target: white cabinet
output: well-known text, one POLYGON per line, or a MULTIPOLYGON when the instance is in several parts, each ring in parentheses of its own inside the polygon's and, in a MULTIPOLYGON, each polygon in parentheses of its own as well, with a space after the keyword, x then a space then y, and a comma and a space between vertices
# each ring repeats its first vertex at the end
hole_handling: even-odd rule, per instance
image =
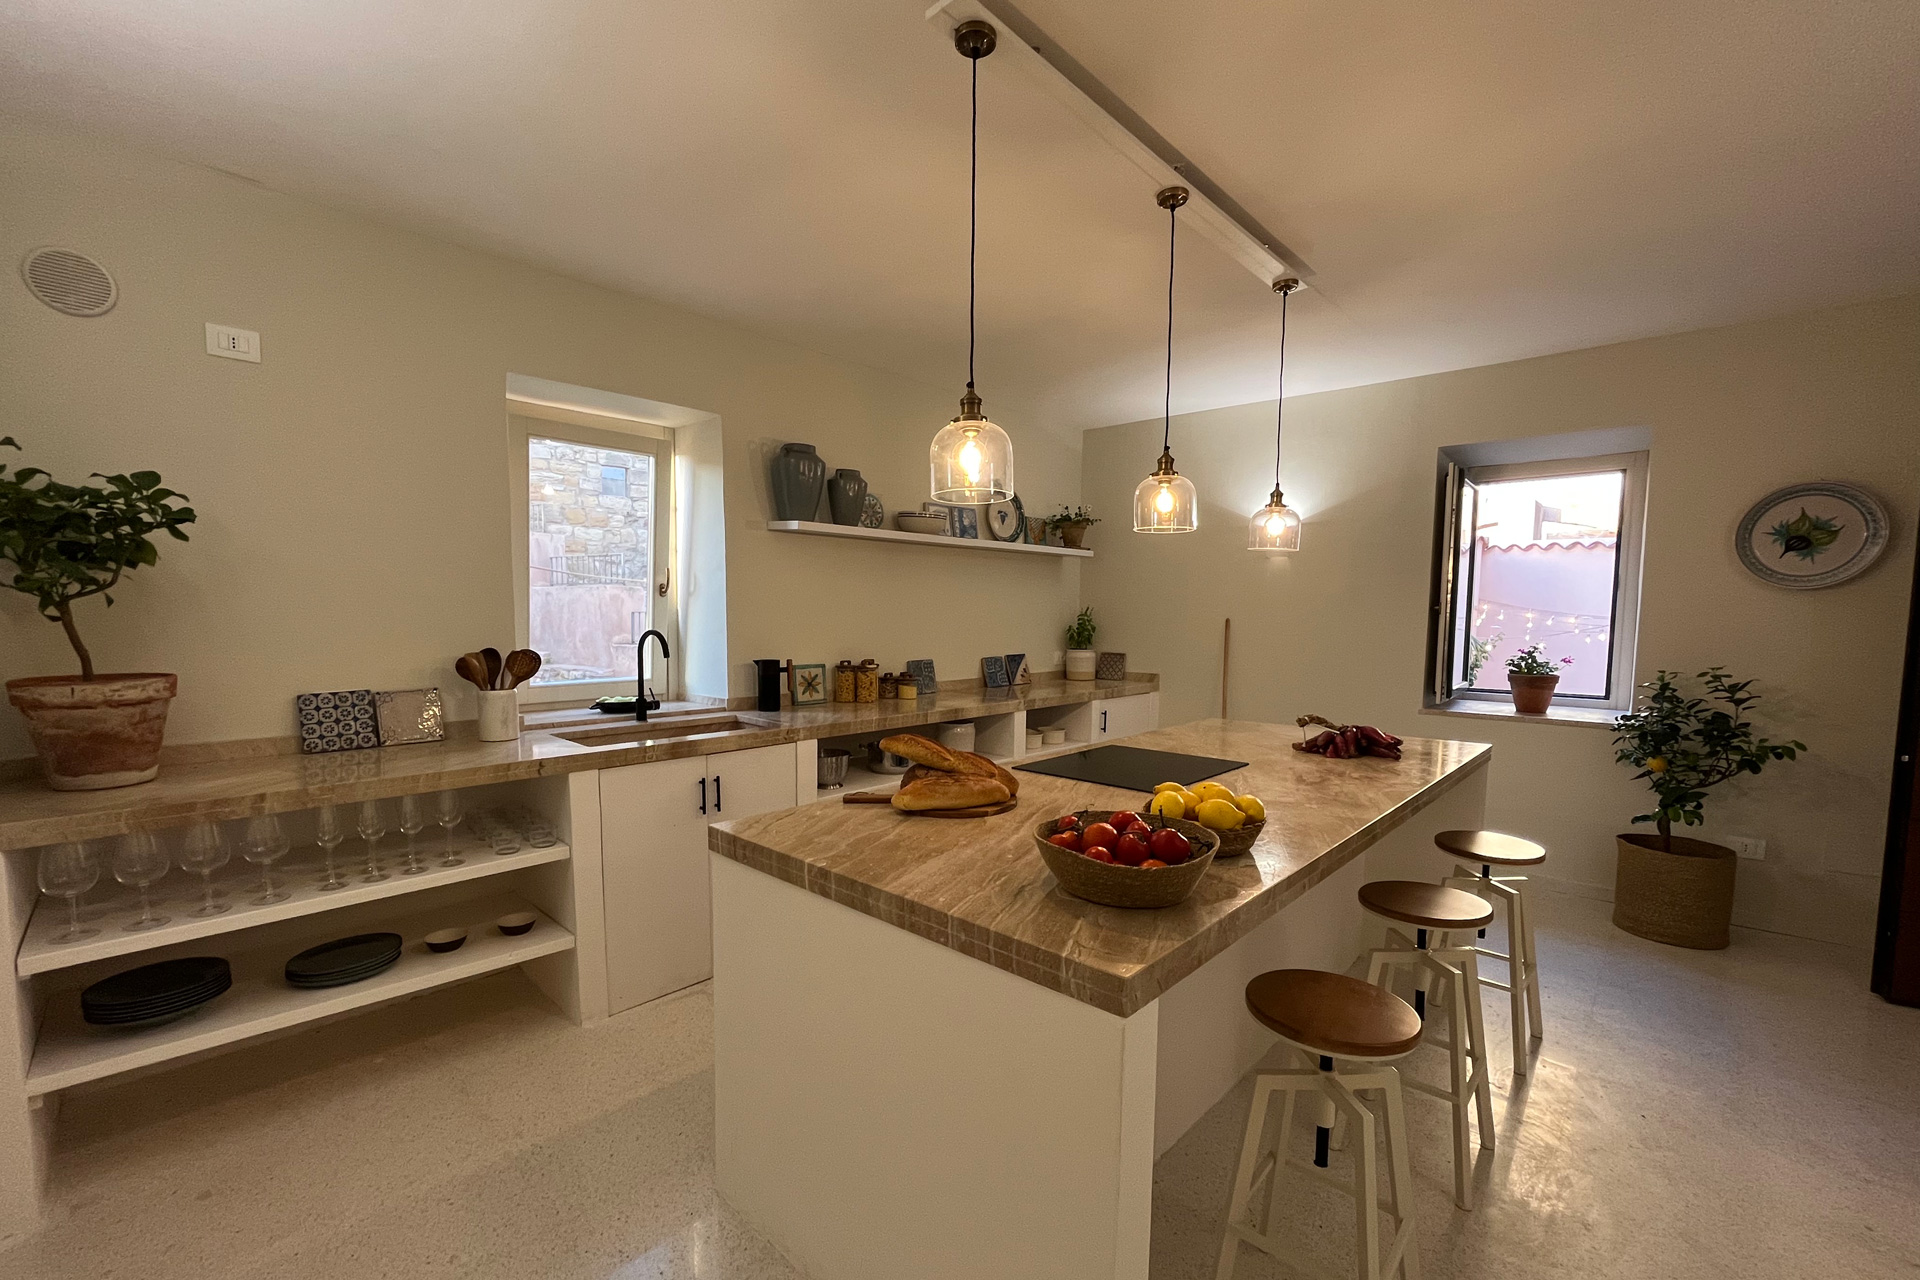
POLYGON ((1158 693, 1150 693, 1118 698, 1097 700, 1089 704, 1092 715, 1092 741, 1097 742, 1127 737, 1158 728, 1158 693))
POLYGON ((797 803, 795 748, 787 744, 723 754, 620 767, 600 772, 602 854, 609 1011, 614 1014, 711 977, 711 905, 707 837, 707 824, 790 807, 797 803))

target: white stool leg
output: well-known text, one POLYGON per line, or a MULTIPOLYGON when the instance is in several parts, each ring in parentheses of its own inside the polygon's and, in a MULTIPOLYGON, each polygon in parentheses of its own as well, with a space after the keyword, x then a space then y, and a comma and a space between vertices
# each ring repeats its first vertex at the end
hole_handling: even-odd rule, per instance
POLYGON ((1477 971, 1477 955, 1468 950, 1459 964, 1463 979, 1462 984, 1468 1022, 1471 1031, 1469 1053, 1473 1066, 1473 1077, 1482 1146, 1491 1151, 1495 1143, 1490 1091, 1488 1056, 1477 971))
POLYGON ((1468 1023, 1463 979, 1459 970, 1435 960, 1431 962, 1444 971, 1449 1004, 1449 1056, 1452 1130, 1456 1204, 1463 1210, 1472 1210, 1471 1170, 1472 1166, 1471 1130, 1469 1116, 1469 1094, 1472 1086, 1467 1060, 1468 1023))
POLYGON ((1349 1090, 1337 1087, 1335 1096, 1339 1110, 1345 1114, 1358 1135, 1353 1149, 1357 1268, 1361 1280, 1380 1280, 1379 1200, 1375 1120, 1372 1111, 1349 1090))
POLYGON ((1515 889, 1515 903, 1519 918, 1515 930, 1524 942, 1524 956, 1526 997, 1530 1018, 1530 1039, 1535 1042, 1542 1040, 1544 1027, 1539 986, 1537 956, 1534 939, 1532 915, 1526 900, 1524 877, 1515 889))
POLYGON ((1380 1069, 1385 1077, 1381 1090, 1383 1096, 1392 1208, 1397 1231, 1405 1235, 1399 1261, 1402 1280, 1420 1280, 1420 1269, 1412 1203, 1413 1194, 1403 1096, 1398 1070, 1383 1065, 1380 1069))
MULTIPOLYGON (((1512 1036, 1513 1071, 1517 1078, 1528 1074, 1529 1018, 1524 996, 1526 979, 1530 972, 1524 940, 1522 900, 1519 892, 1502 878, 1470 873, 1466 867, 1456 867, 1456 873, 1442 883, 1474 893, 1505 912, 1509 950, 1505 955, 1482 948, 1476 949, 1476 954, 1505 960, 1508 966, 1508 980, 1504 987, 1509 995, 1512 1036)), ((1486 985, 1502 986, 1489 980, 1486 985)))
MULTIPOLYGON (((1275 1085, 1271 1077, 1257 1077, 1247 1128, 1231 1194, 1216 1280, 1231 1280, 1241 1237, 1235 1229, 1244 1216, 1250 1199, 1255 1171, 1258 1164, 1266 1111, 1275 1085)), ((1276 1166, 1273 1176, 1277 1177, 1280 1169, 1276 1166)))

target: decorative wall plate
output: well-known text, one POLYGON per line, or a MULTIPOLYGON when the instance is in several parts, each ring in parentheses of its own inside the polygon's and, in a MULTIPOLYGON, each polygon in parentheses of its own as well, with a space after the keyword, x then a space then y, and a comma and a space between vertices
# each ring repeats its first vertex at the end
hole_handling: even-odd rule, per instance
POLYGON ((1007 500, 991 504, 986 509, 987 520, 992 539, 1004 542, 1020 542, 1024 536, 1025 519, 1024 508, 1017 494, 1007 500))
POLYGON ((1771 584, 1794 589, 1821 588, 1847 581, 1867 569, 1887 546, 1889 518, 1878 500, 1855 486, 1837 482, 1814 482, 1785 487, 1765 496, 1746 513, 1735 535, 1735 548, 1743 564, 1754 575, 1771 584))
POLYGON ((886 515, 884 502, 876 495, 869 491, 864 497, 859 523, 860 527, 871 529, 881 529, 885 526, 886 515))

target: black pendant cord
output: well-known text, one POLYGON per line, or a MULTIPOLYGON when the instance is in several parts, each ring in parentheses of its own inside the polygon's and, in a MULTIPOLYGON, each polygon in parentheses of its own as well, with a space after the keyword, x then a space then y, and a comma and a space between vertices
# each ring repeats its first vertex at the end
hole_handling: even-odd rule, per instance
POLYGON ((1177 227, 1177 205, 1169 207, 1169 245, 1168 302, 1166 336, 1166 373, 1165 396, 1163 407, 1163 453, 1170 453, 1170 424, 1171 376, 1173 353, 1175 242, 1177 227))
POLYGON ((1279 393, 1276 412, 1276 436, 1275 489, 1280 489, 1281 465, 1281 444, 1284 414, 1284 386, 1286 355, 1287 323, 1287 308, 1291 290, 1282 293, 1282 325, 1280 345, 1279 376, 1279 393))
POLYGON ((977 200, 978 80, 979 58, 973 56, 970 60, 972 88, 971 92, 970 151, 969 326, 968 391, 974 390, 975 364, 975 279, 977 252, 977 200))

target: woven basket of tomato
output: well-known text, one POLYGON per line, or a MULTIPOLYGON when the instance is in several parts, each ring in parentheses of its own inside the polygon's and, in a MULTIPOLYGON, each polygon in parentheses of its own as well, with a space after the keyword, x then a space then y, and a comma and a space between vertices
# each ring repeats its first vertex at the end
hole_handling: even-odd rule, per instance
POLYGON ((1131 812, 1086 810, 1041 822, 1033 834, 1042 859, 1067 893, 1091 902, 1116 907, 1148 909, 1175 905, 1190 895, 1215 857, 1220 841, 1219 834, 1193 821, 1131 812))

